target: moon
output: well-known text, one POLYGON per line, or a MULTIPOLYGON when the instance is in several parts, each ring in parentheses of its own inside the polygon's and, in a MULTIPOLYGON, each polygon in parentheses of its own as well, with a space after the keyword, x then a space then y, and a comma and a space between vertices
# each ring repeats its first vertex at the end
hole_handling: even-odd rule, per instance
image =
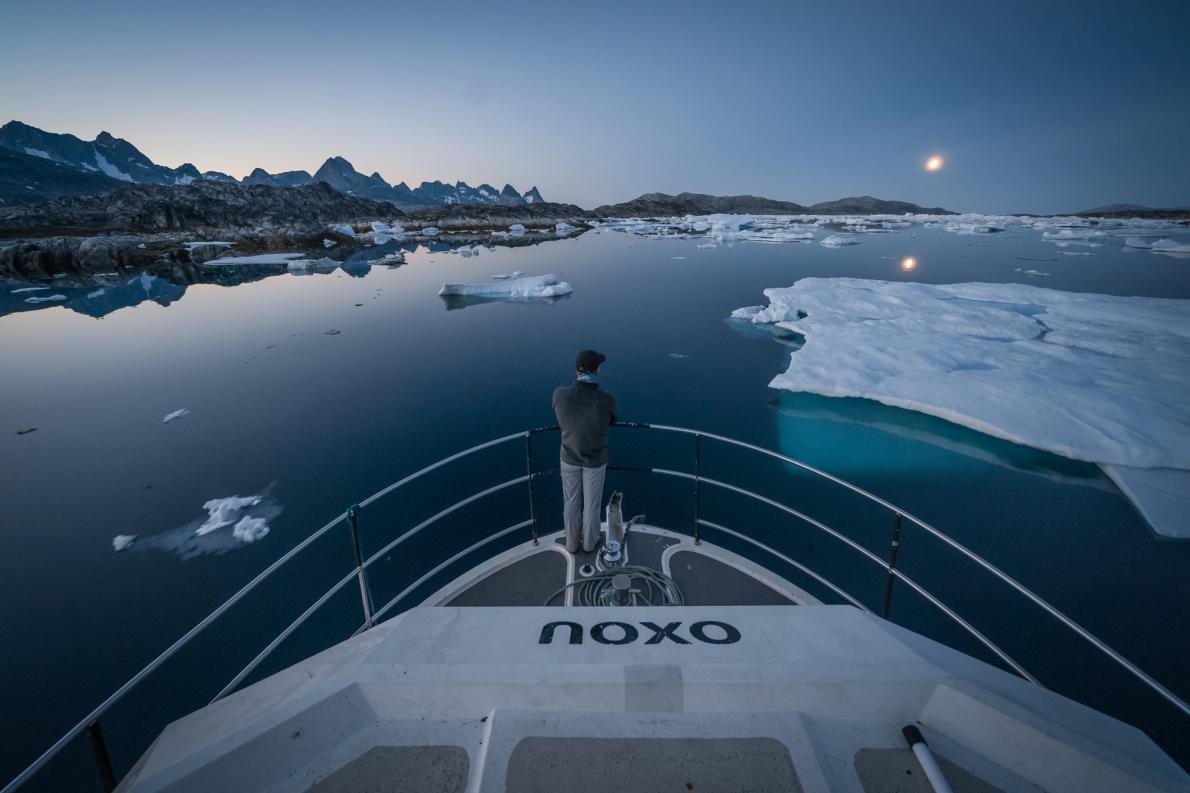
POLYGON ((944 162, 942 157, 938 155, 933 155, 927 159, 925 165, 926 171, 935 172, 941 169, 944 162))
POLYGON ((913 257, 905 257, 900 261, 900 266, 903 271, 911 271, 915 269, 917 265, 917 260, 913 257))

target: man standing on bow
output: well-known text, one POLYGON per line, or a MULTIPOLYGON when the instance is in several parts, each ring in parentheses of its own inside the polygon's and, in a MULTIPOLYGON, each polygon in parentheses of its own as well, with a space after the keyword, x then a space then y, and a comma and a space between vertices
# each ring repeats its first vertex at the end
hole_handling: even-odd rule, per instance
POLYGON ((581 546, 587 552, 594 551, 599 538, 601 502, 608 454, 608 435, 610 426, 618 420, 618 405, 614 396, 601 390, 596 378, 606 357, 601 353, 589 349, 579 352, 576 361, 576 379, 572 385, 559 387, 553 393, 553 407, 561 432, 560 463, 564 502, 564 521, 566 532, 566 549, 575 554, 581 546))

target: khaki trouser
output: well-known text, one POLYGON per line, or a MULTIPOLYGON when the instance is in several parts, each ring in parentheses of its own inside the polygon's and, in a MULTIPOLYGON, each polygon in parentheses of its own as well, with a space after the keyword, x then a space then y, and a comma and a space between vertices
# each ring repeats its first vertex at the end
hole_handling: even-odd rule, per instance
POLYGON ((580 525, 581 529, 581 547, 587 552, 593 551, 599 539, 601 502, 606 470, 606 465, 593 468, 572 465, 564 461, 560 461, 564 503, 564 523, 566 531, 566 549, 572 553, 577 552, 580 546, 580 525))

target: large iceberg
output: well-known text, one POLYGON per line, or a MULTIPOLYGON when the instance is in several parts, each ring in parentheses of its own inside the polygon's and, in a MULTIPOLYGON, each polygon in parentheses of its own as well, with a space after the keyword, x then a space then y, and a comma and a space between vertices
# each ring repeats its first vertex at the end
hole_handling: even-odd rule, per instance
POLYGON ((1021 284, 969 284, 935 285, 842 278, 806 278, 789 287, 764 290, 770 304, 738 310, 732 315, 799 334, 806 341, 792 356, 788 370, 772 379, 771 387, 838 397, 860 397, 937 416, 991 435, 1103 467, 1156 531, 1169 536, 1190 537, 1190 366, 1190 301, 1063 292, 1021 284))
POLYGON ((557 297, 570 294, 573 290, 571 284, 559 280, 555 274, 496 280, 491 282, 444 284, 438 294, 442 296, 450 295, 505 298, 536 298, 557 297))

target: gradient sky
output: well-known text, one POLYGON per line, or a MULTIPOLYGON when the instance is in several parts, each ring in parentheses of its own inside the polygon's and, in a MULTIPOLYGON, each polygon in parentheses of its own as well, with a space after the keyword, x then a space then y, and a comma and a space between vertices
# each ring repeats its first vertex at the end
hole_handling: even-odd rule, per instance
POLYGON ((649 192, 751 193, 808 204, 861 193, 968 211, 1060 212, 1118 202, 1190 207, 1190 2, 989 2, 476 3, 129 2, 111 3, 50 1, 7 5, 0 32, 0 116, 90 139, 102 129, 131 141, 156 162, 245 175, 253 168, 315 170, 328 155, 343 155, 365 174, 377 170, 390 182, 440 179, 540 187, 546 199, 592 207, 649 192), (947 158, 943 171, 927 175, 921 164, 934 152, 947 158))

